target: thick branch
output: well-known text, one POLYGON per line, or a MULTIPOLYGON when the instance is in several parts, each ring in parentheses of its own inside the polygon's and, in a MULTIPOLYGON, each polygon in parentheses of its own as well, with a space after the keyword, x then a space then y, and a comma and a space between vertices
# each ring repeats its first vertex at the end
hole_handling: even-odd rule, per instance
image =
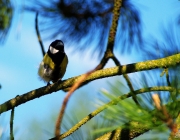
POLYGON ((108 43, 108 47, 107 48, 111 50, 113 52, 114 43, 117 30, 118 24, 118 20, 120 16, 120 9, 122 6, 122 0, 114 0, 113 16, 113 18, 111 28, 109 34, 108 43))
MULTIPOLYGON (((137 122, 133 121, 132 121, 128 123, 132 129, 129 131, 129 139, 127 140, 131 140, 141 135, 150 130, 148 126, 145 124, 141 124, 137 122)), ((97 140, 126 140, 123 137, 123 133, 121 132, 125 129, 123 127, 125 126, 122 126, 122 128, 117 128, 117 129, 107 133, 96 139, 97 140)), ((160 125, 159 123, 156 124, 155 122, 155 125, 156 127, 160 125)), ((149 121, 154 121, 152 120, 151 120, 149 121)))
MULTIPOLYGON (((83 85, 88 83, 94 80, 104 78, 120 75, 125 74, 141 71, 154 69, 159 68, 164 68, 174 66, 180 63, 180 54, 176 54, 165 58, 154 60, 150 60, 148 61, 131 64, 109 68, 101 70, 96 71, 91 74, 82 84, 83 85)), ((0 114, 13 108, 19 105, 34 99, 53 92, 70 87, 78 80, 79 76, 62 81, 63 82, 59 83, 57 82, 49 86, 42 87, 38 89, 28 92, 22 95, 16 97, 0 105, 0 114)))

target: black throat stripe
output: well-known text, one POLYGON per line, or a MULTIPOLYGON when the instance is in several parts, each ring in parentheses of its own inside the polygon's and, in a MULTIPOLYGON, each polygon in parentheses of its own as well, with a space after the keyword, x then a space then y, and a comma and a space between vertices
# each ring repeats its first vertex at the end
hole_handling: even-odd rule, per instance
POLYGON ((58 52, 54 54, 52 54, 48 49, 48 52, 47 52, 49 56, 55 64, 55 65, 59 66, 62 62, 65 56, 65 53, 59 52, 58 52))

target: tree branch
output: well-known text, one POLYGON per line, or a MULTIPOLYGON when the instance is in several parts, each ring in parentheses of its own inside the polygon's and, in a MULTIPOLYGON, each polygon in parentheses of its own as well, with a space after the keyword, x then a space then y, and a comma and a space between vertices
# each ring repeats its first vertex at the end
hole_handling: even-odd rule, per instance
MULTIPOLYGON (((122 0, 114 0, 113 18, 111 28, 109 34, 108 43, 107 50, 105 51, 110 51, 112 53, 112 57, 111 57, 113 61, 114 61, 117 66, 121 66, 121 64, 115 56, 113 52, 114 47, 114 43, 117 31, 118 26, 118 22, 120 15, 120 9, 122 6, 122 0)), ((134 101, 138 106, 139 104, 136 97, 133 92, 134 90, 134 89, 131 83, 130 79, 127 74, 123 74, 124 79, 125 77, 126 82, 132 93, 132 97, 134 101)))
POLYGON ((41 49, 43 56, 45 55, 45 52, 42 40, 40 34, 38 24, 38 12, 36 12, 35 25, 36 32, 38 39, 41 49))
MULTIPOLYGON (((134 90, 133 86, 128 75, 127 74, 123 74, 124 79, 125 79, 127 84, 129 88, 132 93, 132 98, 137 105, 139 105, 138 101, 136 97, 133 92, 134 90)), ((111 59, 113 60, 116 65, 117 66, 121 66, 121 64, 115 56, 114 55, 111 59)))
POLYGON ((10 140, 14 140, 13 128, 13 124, 14 114, 14 107, 11 111, 10 124, 10 140))
MULTIPOLYGON (((172 133, 172 131, 168 140, 176 140, 180 139, 180 131, 179 131, 175 133, 172 133)), ((180 120, 180 115, 179 112, 175 122, 177 125, 177 129, 180 130, 180 122, 179 124, 180 120)))
MULTIPOLYGON (((177 125, 174 121, 172 117, 167 110, 165 106, 163 106, 159 96, 156 92, 155 94, 152 95, 152 97, 154 104, 158 111, 158 113, 157 117, 164 122, 171 131, 172 135, 176 134, 178 132, 177 125)), ((175 100, 174 101, 175 103, 175 100)))
POLYGON ((109 34, 108 42, 108 46, 107 48, 109 49, 113 52, 115 38, 117 30, 118 24, 118 20, 120 16, 120 9, 122 6, 122 0, 114 0, 113 16, 113 18, 111 28, 109 34))
MULTIPOLYGON (((171 67, 176 65, 180 63, 180 53, 168 57, 155 60, 150 60, 148 61, 135 63, 126 65, 113 67, 111 68, 107 68, 102 70, 98 70, 92 73, 81 85, 82 86, 94 80, 104 78, 120 75, 125 74, 143 71, 146 70, 148 70, 160 68, 171 67)), ((63 89, 70 87, 76 82, 80 76, 75 76, 77 77, 70 78, 59 83, 60 82, 57 82, 51 85, 43 87, 40 88, 26 93, 22 95, 20 95, 12 99, 7 101, 4 103, 0 105, 0 114, 9 110, 17 106, 34 99, 57 91, 63 89)))
MULTIPOLYGON (((141 124, 137 122, 133 121, 131 121, 127 123, 130 124, 130 128, 132 128, 134 129, 131 129, 129 135, 130 139, 133 139, 141 135, 150 130, 149 127, 146 126, 146 124, 141 124)), ((109 132, 96 139, 97 140, 122 140, 120 139, 121 137, 121 132, 126 124, 125 124, 120 128, 118 128, 114 130, 111 132, 109 132)), ((157 117, 150 120, 148 121, 152 121, 154 123, 154 127, 157 127, 163 124, 163 122, 158 123, 156 122, 157 118, 157 117)), ((171 107, 174 103, 175 102, 171 102, 171 103, 164 106, 167 108, 171 107)), ((180 136, 179 135, 179 132, 177 132, 173 138, 175 137, 177 140, 180 136)), ((158 110, 157 109, 152 111, 153 114, 156 114, 160 111, 158 110)), ((180 106, 180 101, 179 99, 176 103, 177 106, 180 106)), ((177 117, 175 112, 175 114, 172 114, 172 117, 175 118, 177 117)), ((174 89, 170 90, 168 91, 170 92, 174 91, 172 90, 174 89)), ((175 111, 179 112, 180 111, 178 107, 178 110, 175 111)), ((180 91, 179 89, 178 92, 180 91)), ((168 139, 171 140, 173 139, 168 139)))
MULTIPOLYGON (((131 126, 128 126, 134 129, 130 129, 129 132, 129 139, 127 140, 131 140, 141 135, 150 130, 148 126, 145 124, 141 124, 137 122, 133 121, 132 121, 128 123, 131 126)), ((112 131, 107 133, 96 139, 97 140, 125 140, 122 135, 123 133, 121 132, 125 129, 123 128, 126 127, 126 125, 125 123, 122 127, 122 128, 118 128, 112 131)), ((156 124, 154 125, 158 126, 161 124, 156 124)), ((154 120, 149 120, 152 121, 154 120)))
MULTIPOLYGON (((73 127, 63 134, 57 137, 50 139, 51 140, 62 139, 68 136, 73 133, 77 130, 83 125, 95 116, 104 110, 113 105, 115 105, 120 101, 125 99, 131 97, 132 93, 130 92, 128 93, 118 97, 115 99, 104 105, 100 107, 96 110, 91 113, 80 121, 80 122, 73 126, 73 127)), ((159 87, 154 87, 144 88, 134 91, 135 95, 147 92, 158 91, 172 91, 176 90, 175 88, 166 86, 161 86, 159 87)))

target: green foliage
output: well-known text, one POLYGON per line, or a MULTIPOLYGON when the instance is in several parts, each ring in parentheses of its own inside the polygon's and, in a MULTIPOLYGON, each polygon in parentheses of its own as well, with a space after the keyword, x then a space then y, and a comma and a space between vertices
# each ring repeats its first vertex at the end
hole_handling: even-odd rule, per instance
MULTIPOLYGON (((133 98, 129 98, 119 102, 117 105, 110 106, 107 110, 105 110, 103 115, 103 119, 109 122, 111 122, 111 125, 107 125, 106 127, 99 129, 95 130, 94 133, 96 134, 100 133, 104 133, 112 131, 116 129, 122 129, 137 130, 141 132, 141 134, 149 130, 154 130, 150 132, 161 134, 166 133, 166 137, 170 133, 166 130, 168 130, 165 124, 163 125, 162 117, 163 118, 164 117, 162 113, 154 110, 157 109, 153 107, 153 102, 151 97, 152 93, 143 93, 142 95, 138 95, 137 97, 138 101, 140 104, 140 106, 134 103, 132 99, 133 98), (138 125, 135 124, 137 123, 138 125)), ((101 91, 104 97, 103 100, 101 98, 101 103, 117 99, 117 97, 123 95, 124 92, 121 92, 127 90, 127 87, 122 85, 124 84, 120 81, 116 81, 115 83, 110 85, 110 91, 104 90, 101 91)), ((176 98, 176 102, 172 102, 171 98, 172 96, 170 93, 170 97, 163 103, 169 103, 167 107, 168 113, 175 117, 176 118, 178 114, 178 110, 177 107, 179 103, 178 102, 178 96, 174 97, 176 98)), ((166 98, 166 97, 165 93, 163 96, 160 92, 159 94, 161 98, 161 99, 166 98)), ((143 88, 145 87, 140 87, 143 88)))
POLYGON ((7 34, 11 24, 13 13, 14 8, 13 10, 13 8, 10 0, 0 0, 0 41, 4 42, 4 40, 7 34))

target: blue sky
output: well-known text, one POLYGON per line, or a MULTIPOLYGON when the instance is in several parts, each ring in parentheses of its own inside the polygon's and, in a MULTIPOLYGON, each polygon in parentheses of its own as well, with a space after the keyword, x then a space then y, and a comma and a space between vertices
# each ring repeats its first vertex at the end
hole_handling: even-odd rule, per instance
MULTIPOLYGON (((10 30, 9 35, 4 45, 0 45, 0 84, 2 85, 2 89, 0 89, 0 104, 10 99, 15 97, 16 95, 20 95, 32 90, 33 90, 46 85, 43 81, 40 81, 37 74, 38 66, 42 59, 42 55, 36 35, 34 25, 35 14, 24 12, 20 13, 16 13, 10 30)), ((165 26, 171 21, 174 22, 178 12, 180 6, 180 2, 177 0, 168 1, 170 0, 157 0, 159 1, 151 0, 131 0, 137 4, 140 9, 142 17, 144 27, 144 31, 145 36, 152 35, 160 39, 160 31, 159 29, 162 25, 165 26)), ((35 118, 40 119, 52 110, 58 107, 58 111, 61 104, 64 96, 64 92, 60 91, 50 95, 39 98, 19 106, 15 110, 15 127, 22 129, 24 125, 28 123, 28 121, 35 118)), ((92 59, 88 53, 83 55, 83 56, 79 53, 74 54, 72 50, 65 48, 65 50, 69 58, 69 62, 68 66, 67 71, 63 79, 65 79, 82 74, 94 68, 98 64, 99 60, 96 58, 92 59)), ((87 90, 91 89, 95 92, 93 98, 97 91, 106 85, 107 78, 104 82, 99 81, 99 80, 78 91, 83 91, 87 92, 87 90)), ((136 54, 135 54, 130 57, 128 56, 118 56, 122 64, 132 63, 139 61, 139 58, 135 58, 136 54)), ((1 114, 0 122, 2 118, 4 122, 8 122, 6 126, 8 127, 9 119, 10 115, 8 110, 8 112, 1 114)), ((48 46, 53 40, 43 40, 44 45, 46 51, 48 46)), ((24 2, 16 1, 16 5, 22 4, 24 2)), ((108 63, 108 67, 113 66, 112 62, 108 63)), ((72 99, 72 103, 76 99, 72 99)))

